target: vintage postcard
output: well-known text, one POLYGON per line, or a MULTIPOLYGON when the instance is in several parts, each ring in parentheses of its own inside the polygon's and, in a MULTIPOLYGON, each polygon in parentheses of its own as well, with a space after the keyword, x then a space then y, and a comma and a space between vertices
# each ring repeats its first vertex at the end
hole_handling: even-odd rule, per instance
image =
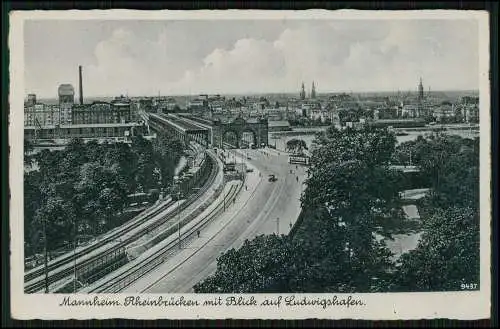
POLYGON ((380 320, 405 319, 485 319, 490 317, 490 208, 490 142, 489 17, 485 11, 193 11, 73 10, 11 12, 9 36, 10 67, 9 124, 10 162, 11 306, 14 319, 357 319, 380 320))

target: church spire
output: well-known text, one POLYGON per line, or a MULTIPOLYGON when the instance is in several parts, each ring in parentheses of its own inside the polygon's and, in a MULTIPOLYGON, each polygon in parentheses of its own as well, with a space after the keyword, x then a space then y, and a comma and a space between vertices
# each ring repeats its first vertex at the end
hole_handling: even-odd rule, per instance
POLYGON ((302 85, 300 93, 300 99, 304 100, 305 98, 305 87, 303 82, 302 81, 302 85))
POLYGON ((316 93, 314 81, 312 83, 311 95, 311 99, 317 98, 316 97, 316 93))
POLYGON ((422 81, 422 79, 420 76, 420 81, 418 87, 418 98, 421 102, 424 98, 424 89, 422 81))

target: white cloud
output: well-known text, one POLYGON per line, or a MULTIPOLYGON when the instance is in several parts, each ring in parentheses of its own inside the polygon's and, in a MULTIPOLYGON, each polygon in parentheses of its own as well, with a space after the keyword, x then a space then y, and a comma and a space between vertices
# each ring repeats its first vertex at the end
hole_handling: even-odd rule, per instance
MULTIPOLYGON (((132 95, 155 94, 161 89, 162 94, 203 93, 242 93, 249 92, 298 91, 303 80, 310 89, 311 80, 317 81, 319 91, 354 90, 391 90, 415 88, 420 76, 435 89, 477 88, 478 62, 477 45, 477 25, 472 21, 343 21, 304 21, 292 24, 277 23, 265 23, 259 31, 259 24, 251 23, 202 21, 190 24, 186 22, 169 24, 145 33, 137 25, 117 27, 93 48, 94 63, 84 68, 85 90, 86 95, 118 94, 127 91, 132 95)), ((50 70, 38 68, 39 73, 50 70)), ((56 72, 63 77, 62 69, 56 72)))

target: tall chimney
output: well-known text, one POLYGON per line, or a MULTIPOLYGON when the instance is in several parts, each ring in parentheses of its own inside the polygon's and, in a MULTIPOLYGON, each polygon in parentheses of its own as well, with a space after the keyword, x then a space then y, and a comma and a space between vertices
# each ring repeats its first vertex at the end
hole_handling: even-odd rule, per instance
POLYGON ((80 105, 83 105, 83 95, 82 78, 82 66, 79 66, 79 101, 80 105))

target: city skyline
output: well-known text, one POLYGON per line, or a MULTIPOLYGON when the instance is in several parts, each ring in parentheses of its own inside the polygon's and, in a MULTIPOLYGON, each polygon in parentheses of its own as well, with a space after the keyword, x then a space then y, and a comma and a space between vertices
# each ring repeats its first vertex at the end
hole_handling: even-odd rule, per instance
POLYGON ((132 96, 219 94, 299 93, 302 81, 308 86, 315 80, 316 93, 413 91, 417 89, 418 79, 422 77, 426 92, 429 86, 434 90, 479 90, 478 24, 476 20, 337 20, 324 21, 308 20, 290 20, 168 21, 50 21, 30 20, 25 23, 25 94, 34 93, 40 98, 52 98, 57 96, 57 87, 66 82, 78 87, 78 65, 83 65, 84 97, 101 97, 125 94, 132 96))

